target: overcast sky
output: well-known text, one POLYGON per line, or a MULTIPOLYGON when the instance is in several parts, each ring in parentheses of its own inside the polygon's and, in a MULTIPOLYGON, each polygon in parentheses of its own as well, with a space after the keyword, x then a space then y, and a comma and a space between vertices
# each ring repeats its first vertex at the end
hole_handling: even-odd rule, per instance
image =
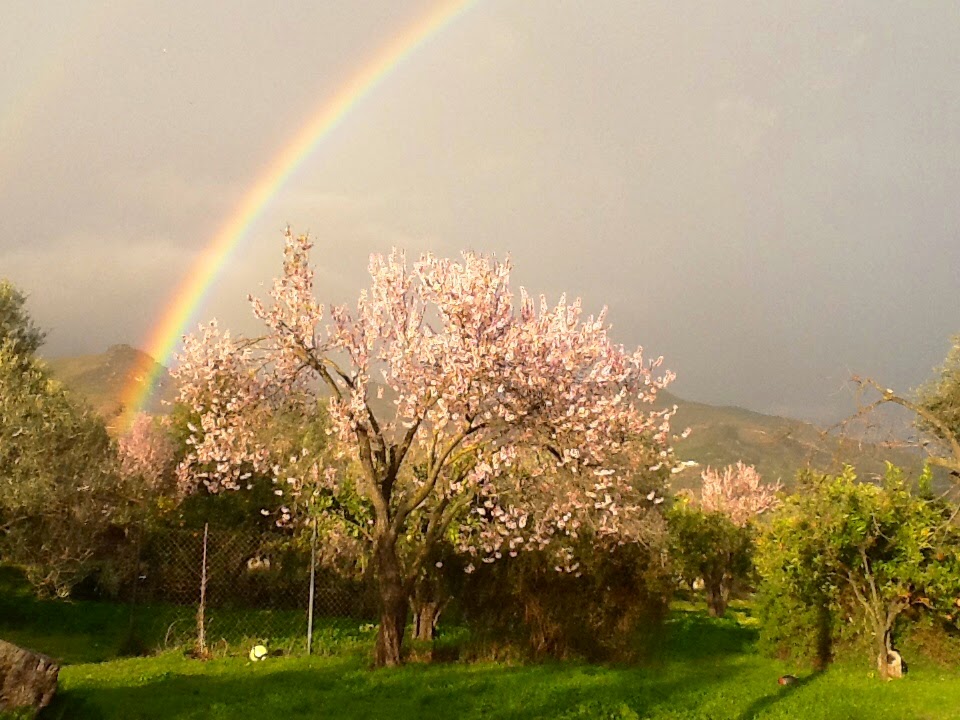
MULTIPOLYGON (((513 257, 515 282, 555 299, 562 290, 582 297, 591 312, 607 304, 617 340, 666 358, 682 397, 816 420, 835 418, 852 407, 845 381, 857 371, 897 388, 915 387, 945 357, 949 336, 960 329, 960 10, 953 3, 820 2, 691 2, 480 0, 401 63, 320 145, 268 206, 218 280, 202 313, 238 330, 254 329, 244 297, 277 274, 285 223, 315 236, 320 299, 345 301, 365 283, 366 257, 394 246, 453 255, 466 248, 513 257)), ((140 346, 190 266, 254 181, 320 105, 385 43, 436 5, 429 1, 286 2, 3 0, 0 4, 0 273, 28 291, 33 317, 49 330, 48 355, 95 353, 118 341, 140 346)))

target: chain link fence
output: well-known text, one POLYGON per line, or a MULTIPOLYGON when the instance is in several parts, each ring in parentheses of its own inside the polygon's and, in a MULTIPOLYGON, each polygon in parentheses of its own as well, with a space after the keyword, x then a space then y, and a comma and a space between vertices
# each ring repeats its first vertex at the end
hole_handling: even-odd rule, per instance
POLYGON ((190 648, 198 655, 247 653, 253 645, 264 644, 272 654, 328 653, 342 650, 345 645, 369 642, 375 630, 376 604, 365 582, 325 569, 312 560, 318 556, 317 540, 299 545, 287 537, 204 527, 200 529, 160 529, 142 533, 136 542, 135 559, 129 570, 136 576, 126 584, 131 613, 131 642, 143 645, 143 651, 167 648, 190 648))

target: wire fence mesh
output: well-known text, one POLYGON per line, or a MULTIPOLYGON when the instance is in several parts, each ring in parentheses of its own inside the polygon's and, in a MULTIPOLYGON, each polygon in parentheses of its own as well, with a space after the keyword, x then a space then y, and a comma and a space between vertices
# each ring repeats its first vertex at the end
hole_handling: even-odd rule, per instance
POLYGON ((311 564, 311 558, 318 555, 317 541, 297 543, 276 534, 205 528, 197 529, 163 529, 144 532, 137 542, 136 557, 131 569, 135 576, 126 593, 131 606, 131 635, 136 638, 161 638, 162 647, 190 647, 200 655, 246 653, 253 645, 264 644, 272 653, 322 653, 341 648, 346 643, 369 641, 374 629, 375 603, 363 582, 311 564))

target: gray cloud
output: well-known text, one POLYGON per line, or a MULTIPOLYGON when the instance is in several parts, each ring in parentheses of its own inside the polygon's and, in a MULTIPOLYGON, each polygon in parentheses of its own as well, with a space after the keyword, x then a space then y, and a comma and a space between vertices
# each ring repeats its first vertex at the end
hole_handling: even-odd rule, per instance
MULTIPOLYGON (((399 65, 306 159, 250 228, 201 311, 239 329, 253 329, 244 299, 279 269, 280 232, 286 223, 315 234, 322 299, 348 300, 364 282, 367 255, 393 246, 449 254, 468 248, 514 258, 517 282, 536 292, 581 294, 591 311, 609 303, 616 336, 628 345, 642 344, 680 374, 677 391, 695 399, 819 419, 835 417, 850 406, 843 384, 851 371, 870 373, 897 387, 915 387, 942 358, 960 317, 960 213, 954 199, 960 176, 960 86, 956 85, 960 18, 943 8, 880 3, 640 3, 629 0, 589 4, 492 1, 478 3, 399 65)), ((27 288, 36 318, 51 329, 49 353, 97 352, 113 341, 141 342, 189 267, 274 157, 322 103, 385 42, 432 6, 431 2, 263 5, 204 2, 136 3, 14 2, 0 27, 0 272, 27 288)))

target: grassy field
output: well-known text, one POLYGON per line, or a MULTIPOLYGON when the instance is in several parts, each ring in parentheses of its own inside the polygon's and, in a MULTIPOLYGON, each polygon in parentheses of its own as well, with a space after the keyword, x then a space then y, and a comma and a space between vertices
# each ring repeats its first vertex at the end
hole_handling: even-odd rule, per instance
MULTIPOLYGON (((125 656, 149 654, 192 647, 196 634, 195 606, 151 605, 132 606, 106 602, 73 602, 37 599, 19 574, 8 568, 0 568, 0 638, 22 646, 36 649, 70 664, 99 663, 125 656)), ((210 651, 216 656, 231 654, 241 655, 253 645, 269 639, 271 649, 288 654, 305 654, 307 620, 305 611, 281 611, 213 608, 208 610, 206 626, 210 651)), ((313 647, 315 654, 328 655, 354 649, 370 642, 374 636, 372 626, 350 618, 316 618, 313 647)))
POLYGON ((45 718, 317 718, 672 718, 957 718, 960 714, 960 683, 955 673, 948 678, 938 674, 915 675, 900 682, 883 684, 852 668, 834 668, 825 673, 805 677, 801 685, 782 689, 775 683, 779 667, 749 655, 703 658, 638 669, 567 664, 515 667, 490 664, 458 665, 410 665, 398 670, 371 672, 360 658, 287 659, 254 664, 231 658, 200 663, 165 654, 157 658, 120 660, 96 666, 74 665, 63 669, 61 697, 45 718))
POLYGON ((939 719, 960 718, 960 671, 918 661, 911 662, 911 673, 900 682, 880 683, 866 664, 838 664, 818 674, 755 653, 756 630, 748 606, 740 605, 721 620, 711 619, 699 607, 681 604, 674 609, 663 641, 651 651, 656 660, 641 666, 604 666, 570 662, 530 665, 491 663, 410 664, 397 670, 369 670, 370 631, 330 634, 322 648, 328 655, 272 657, 258 664, 230 655, 203 662, 186 657, 181 648, 146 657, 121 657, 123 609, 95 603, 32 603, 29 613, 9 613, 26 599, 8 597, 0 610, 0 637, 58 656, 63 660, 58 701, 41 716, 45 719, 328 718, 585 718, 730 719, 767 718, 856 718, 939 719), (776 680, 783 673, 795 673, 802 679, 796 686, 780 687, 776 680))

